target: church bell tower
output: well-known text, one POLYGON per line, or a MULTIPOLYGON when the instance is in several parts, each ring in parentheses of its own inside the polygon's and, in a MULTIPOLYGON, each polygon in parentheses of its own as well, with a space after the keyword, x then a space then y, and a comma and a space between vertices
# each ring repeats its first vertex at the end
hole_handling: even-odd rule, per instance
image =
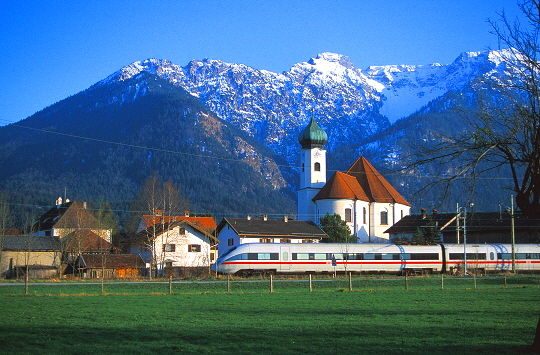
POLYGON ((326 151, 324 147, 328 140, 328 136, 315 121, 314 116, 312 116, 311 120, 307 127, 301 132, 298 139, 301 146, 301 163, 300 184, 298 194, 298 219, 315 221, 316 217, 315 205, 312 200, 315 196, 326 183, 326 151))

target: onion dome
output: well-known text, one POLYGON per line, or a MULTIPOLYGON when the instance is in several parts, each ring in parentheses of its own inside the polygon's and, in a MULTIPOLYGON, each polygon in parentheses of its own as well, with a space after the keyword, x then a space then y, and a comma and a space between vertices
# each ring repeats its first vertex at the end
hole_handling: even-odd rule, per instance
POLYGON ((325 131, 321 129, 321 128, 315 121, 313 116, 309 124, 300 134, 298 139, 303 149, 309 149, 317 147, 322 149, 328 140, 328 137, 325 131))

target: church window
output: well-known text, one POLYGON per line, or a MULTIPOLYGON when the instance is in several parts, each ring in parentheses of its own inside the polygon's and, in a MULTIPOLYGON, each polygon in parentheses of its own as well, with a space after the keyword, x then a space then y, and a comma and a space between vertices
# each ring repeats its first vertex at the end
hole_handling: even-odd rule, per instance
POLYGON ((366 207, 363 207, 363 224, 367 224, 367 214, 366 207))
POLYGON ((314 166, 314 170, 317 171, 321 171, 321 166, 319 162, 315 162, 314 166))
POLYGON ((350 208, 346 208, 345 211, 345 221, 347 222, 351 222, 352 220, 352 215, 351 210, 350 208))
POLYGON ((380 215, 381 219, 381 225, 388 225, 388 212, 386 211, 381 211, 380 215))

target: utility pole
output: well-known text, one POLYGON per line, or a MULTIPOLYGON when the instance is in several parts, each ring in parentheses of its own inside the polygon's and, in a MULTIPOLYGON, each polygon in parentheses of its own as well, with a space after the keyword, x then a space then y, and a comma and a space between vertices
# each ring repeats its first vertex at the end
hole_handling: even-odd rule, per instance
POLYGON ((514 212, 514 208, 513 195, 511 195, 511 231, 512 251, 512 273, 516 273, 516 263, 515 244, 515 231, 514 212))

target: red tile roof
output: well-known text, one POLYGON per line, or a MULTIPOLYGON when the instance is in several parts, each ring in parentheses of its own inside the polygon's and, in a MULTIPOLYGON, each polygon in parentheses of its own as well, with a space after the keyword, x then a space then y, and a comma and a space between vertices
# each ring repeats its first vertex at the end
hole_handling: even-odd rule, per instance
POLYGON ((196 225, 200 228, 205 230, 211 232, 215 230, 217 226, 215 221, 213 217, 201 217, 179 216, 165 216, 145 214, 141 217, 143 217, 147 228, 148 228, 159 223, 169 223, 175 221, 186 221, 196 225))
POLYGON ((355 177, 341 172, 336 172, 329 180, 314 198, 314 200, 329 199, 355 199, 368 201, 369 200, 366 194, 355 177))
POLYGON ((364 157, 360 157, 345 173, 339 172, 333 175, 313 200, 328 199, 357 199, 371 202, 392 203, 399 203, 404 205, 411 206, 411 204, 402 197, 395 189, 364 157))

